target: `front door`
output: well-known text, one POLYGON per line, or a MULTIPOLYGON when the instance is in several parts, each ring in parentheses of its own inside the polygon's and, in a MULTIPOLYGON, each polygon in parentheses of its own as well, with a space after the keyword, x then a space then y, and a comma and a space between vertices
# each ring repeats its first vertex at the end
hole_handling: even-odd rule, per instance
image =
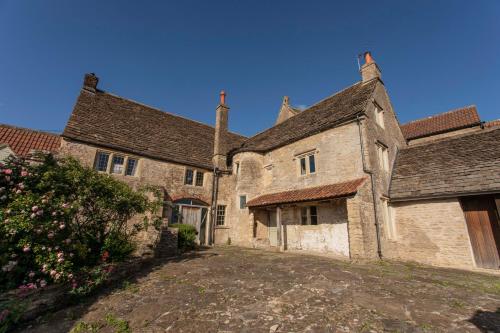
POLYGON ((478 267, 496 269, 500 269, 500 230, 499 217, 494 196, 475 196, 460 199, 465 216, 475 260, 478 267))
POLYGON ((269 237, 270 245, 272 246, 276 246, 278 245, 277 240, 277 226, 276 211, 269 211, 268 214, 269 228, 268 226, 269 233, 269 237))

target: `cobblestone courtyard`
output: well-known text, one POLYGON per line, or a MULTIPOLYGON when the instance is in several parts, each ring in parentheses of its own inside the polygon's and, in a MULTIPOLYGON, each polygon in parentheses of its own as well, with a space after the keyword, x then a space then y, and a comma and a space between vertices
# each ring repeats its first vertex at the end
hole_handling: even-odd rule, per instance
POLYGON ((41 318, 22 332, 68 332, 72 329, 76 332, 330 332, 500 332, 500 277, 467 272, 385 262, 366 264, 355 264, 317 256, 270 252, 232 247, 221 247, 187 254, 178 258, 159 261, 144 271, 80 305, 68 308, 41 318))

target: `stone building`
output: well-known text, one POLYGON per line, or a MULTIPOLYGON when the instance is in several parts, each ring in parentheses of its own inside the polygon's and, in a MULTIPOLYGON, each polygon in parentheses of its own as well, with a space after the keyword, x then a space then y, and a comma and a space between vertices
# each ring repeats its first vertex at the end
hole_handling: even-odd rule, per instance
POLYGON ((36 152, 49 152, 57 155, 59 149, 61 140, 60 136, 55 134, 23 128, 2 124, 0 124, 0 161, 6 160, 11 155, 30 159, 36 152))
POLYGON ((474 107, 460 109, 400 126, 383 82, 379 68, 368 51, 360 71, 361 80, 303 110, 291 107, 288 96, 284 99, 274 126, 249 138, 227 131, 230 111, 223 91, 216 109, 216 126, 212 127, 111 94, 98 88, 98 77, 88 73, 72 114, 62 136, 60 152, 72 155, 101 172, 108 173, 135 186, 150 184, 163 187, 165 195, 165 218, 172 222, 188 223, 197 227, 199 244, 225 244, 296 251, 322 252, 353 259, 390 258, 416 261, 436 265, 466 268, 499 268, 498 253, 500 246, 498 211, 500 187, 500 129, 493 123, 484 127, 474 107))

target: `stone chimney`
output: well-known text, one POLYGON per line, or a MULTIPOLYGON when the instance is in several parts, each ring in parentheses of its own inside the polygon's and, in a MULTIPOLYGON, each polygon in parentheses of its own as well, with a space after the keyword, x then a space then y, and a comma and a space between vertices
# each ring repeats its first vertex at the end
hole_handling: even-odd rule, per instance
POLYGON ((227 146, 228 120, 228 115, 229 107, 225 103, 226 94, 223 90, 220 93, 220 102, 216 110, 216 124, 215 128, 214 149, 213 161, 214 167, 219 168, 217 169, 225 170, 227 166, 226 162, 227 146))
POLYGON ((379 68, 372 57, 371 53, 368 51, 364 53, 364 57, 365 63, 361 66, 360 73, 361 71, 362 82, 364 83, 371 80, 375 78, 381 79, 381 72, 379 68))
POLYGON ((92 92, 96 92, 97 86, 99 79, 94 73, 86 73, 84 77, 84 81, 83 88, 87 90, 92 92))

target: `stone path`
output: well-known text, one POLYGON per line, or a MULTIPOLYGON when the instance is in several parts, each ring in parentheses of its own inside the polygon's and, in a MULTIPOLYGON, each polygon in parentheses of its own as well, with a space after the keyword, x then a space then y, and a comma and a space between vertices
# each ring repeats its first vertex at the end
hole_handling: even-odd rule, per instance
POLYGON ((271 252, 233 247, 221 247, 188 254, 178 258, 160 261, 116 287, 82 304, 46 316, 22 331, 27 332, 76 332, 97 331, 103 332, 341 332, 500 332, 500 277, 453 270, 438 269, 409 264, 383 262, 367 264, 356 264, 310 255, 271 252))

